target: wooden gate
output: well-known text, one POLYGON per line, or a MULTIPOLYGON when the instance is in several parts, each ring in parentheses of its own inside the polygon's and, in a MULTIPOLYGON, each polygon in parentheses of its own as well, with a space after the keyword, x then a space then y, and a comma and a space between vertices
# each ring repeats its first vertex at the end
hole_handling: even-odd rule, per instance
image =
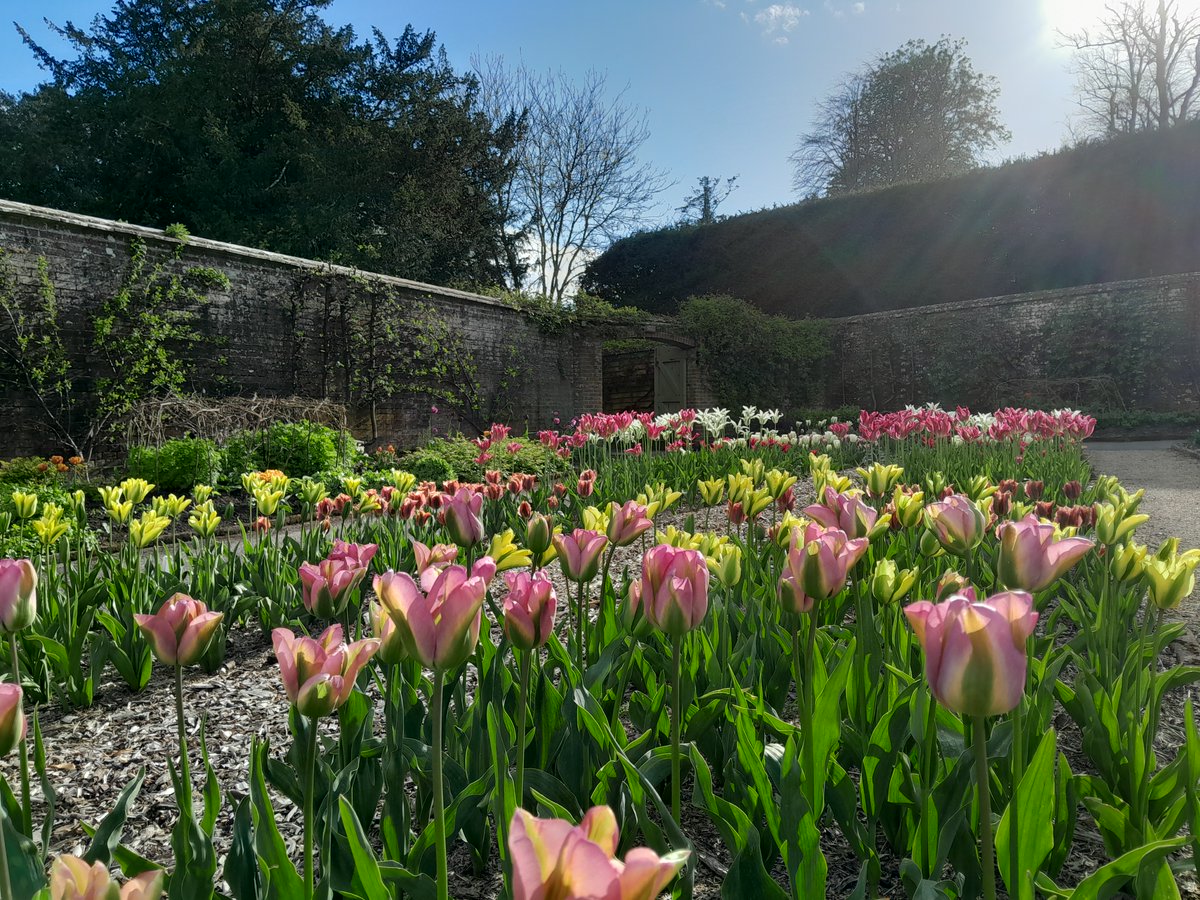
POLYGON ((655 413, 675 412, 687 406, 687 353, 684 349, 668 345, 658 345, 655 350, 654 365, 654 409, 655 413))

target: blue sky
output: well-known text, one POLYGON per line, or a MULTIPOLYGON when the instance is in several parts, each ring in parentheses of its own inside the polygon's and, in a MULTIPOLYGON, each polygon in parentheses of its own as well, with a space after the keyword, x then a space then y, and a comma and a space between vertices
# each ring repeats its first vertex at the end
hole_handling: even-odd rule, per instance
MULTIPOLYGON (((1055 29, 1088 22, 1102 9, 1104 0, 644 0, 521 0, 439 0, 399 3, 384 0, 335 0, 325 13, 332 23, 350 23, 362 34, 375 24, 392 36, 408 24, 435 31, 455 66, 466 68, 473 56, 498 54, 523 61, 532 68, 560 68, 573 75, 594 68, 607 72, 610 84, 648 112, 651 137, 644 149, 645 158, 668 172, 676 184, 664 194, 656 216, 666 222, 701 175, 738 176, 739 187, 720 212, 732 212, 794 201, 788 156, 810 121, 816 104, 847 71, 911 38, 963 37, 978 69, 999 78, 1001 115, 1014 138, 995 154, 995 160, 1057 148, 1067 139, 1073 84, 1067 51, 1056 47, 1055 29)), ((104 0, 44 0, 27 6, 4 0, 4 25, 0 27, 0 88, 15 92, 32 87, 43 77, 9 21, 15 19, 54 49, 42 18, 83 24, 112 5, 104 0)), ((1189 8, 1200 0, 1182 0, 1189 8)))

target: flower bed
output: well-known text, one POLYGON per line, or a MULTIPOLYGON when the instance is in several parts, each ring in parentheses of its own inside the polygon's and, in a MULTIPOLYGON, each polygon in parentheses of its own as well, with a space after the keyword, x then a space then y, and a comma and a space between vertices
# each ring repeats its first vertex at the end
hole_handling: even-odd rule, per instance
POLYGON ((174 706, 156 777, 170 767, 176 802, 170 849, 137 845, 139 775, 76 853, 52 867, 52 880, 106 879, 113 864, 151 897, 157 864, 178 896, 298 897, 330 890, 352 897, 435 896, 501 882, 514 897, 583 896, 582 885, 648 899, 663 889, 772 897, 887 893, 1034 896, 1166 895, 1194 858, 1187 827, 1200 817, 1200 741, 1187 703, 1183 746, 1156 746, 1164 695, 1200 679, 1200 669, 1159 663, 1180 628, 1163 617, 1191 591, 1200 555, 1169 542, 1155 555, 1135 543, 1140 497, 1108 478, 1092 479, 1079 447, 1094 423, 1078 413, 1005 410, 986 416, 921 408, 783 433, 773 411, 687 411, 673 416, 595 415, 532 438, 554 454, 556 468, 532 473, 488 469, 516 440, 500 425, 475 442, 481 483, 421 484, 398 468, 376 486, 352 476, 332 495, 323 481, 261 471, 242 479, 253 510, 232 541, 212 496, 162 497, 137 478, 103 490, 107 532, 90 542, 77 518, 29 564, 0 564, 0 629, 10 636, 4 666, 19 665, 28 738, 15 685, 0 691, 0 752, 9 751, 3 800, 13 895, 33 896, 51 849, 55 760, 70 755, 37 727, 34 701, 86 708, 108 672, 134 692, 148 687, 156 661, 174 680, 150 690, 174 706), (237 763, 212 743, 223 723, 188 729, 204 704, 184 673, 221 671, 230 636, 245 631, 271 637, 278 667, 273 690, 246 683, 248 703, 277 703, 272 744, 249 740, 239 784, 221 794, 215 772, 237 763), (1098 835, 1106 858, 1082 872, 1077 850, 1081 834, 1098 835), (195 537, 159 547, 171 521, 186 518, 195 537))

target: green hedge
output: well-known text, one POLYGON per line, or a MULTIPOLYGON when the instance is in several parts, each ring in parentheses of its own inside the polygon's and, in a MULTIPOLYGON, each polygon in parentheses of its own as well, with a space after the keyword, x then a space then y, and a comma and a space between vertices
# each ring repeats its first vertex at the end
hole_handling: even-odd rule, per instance
POLYGON ((188 492, 198 484, 214 485, 222 478, 221 453, 214 441, 202 439, 182 438, 167 441, 159 447, 135 447, 130 449, 127 462, 127 469, 130 476, 143 478, 155 484, 160 492, 188 492))

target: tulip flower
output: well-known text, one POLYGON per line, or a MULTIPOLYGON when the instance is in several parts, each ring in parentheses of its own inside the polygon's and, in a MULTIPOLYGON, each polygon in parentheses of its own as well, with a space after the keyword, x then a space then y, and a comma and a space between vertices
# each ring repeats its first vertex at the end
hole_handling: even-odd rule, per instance
POLYGON ((899 569, 893 559, 882 559, 876 566, 871 579, 871 594, 880 603, 889 604, 897 602, 909 592, 915 583, 918 573, 917 569, 899 569))
MULTIPOLYGON (((906 615, 924 650, 926 679, 933 695, 948 709, 971 718, 977 792, 980 811, 980 842, 985 899, 995 899, 995 870, 991 825, 989 772, 987 754, 986 717, 1017 710, 1024 692, 1027 664, 1026 644, 1036 625, 1039 615, 1033 611, 1033 597, 1024 591, 1013 591, 994 595, 981 603, 957 594, 939 604, 920 601, 905 608, 906 615)), ((1015 740, 1019 740, 1019 713, 1014 711, 1015 740)), ((1014 822, 1014 835, 1019 834, 1014 822)))
POLYGON ((50 900, 159 900, 163 894, 165 874, 162 869, 151 869, 128 880, 124 886, 119 886, 111 877, 106 865, 98 861, 89 866, 87 862, 71 854, 64 854, 55 859, 50 871, 49 894, 50 900))
POLYGON ((1130 583, 1140 578, 1144 572, 1145 562, 1149 549, 1144 545, 1139 545, 1130 541, 1115 548, 1109 548, 1111 555, 1109 562, 1110 572, 1117 581, 1124 583, 1130 583))
POLYGON ((647 508, 634 500, 630 500, 620 506, 614 501, 609 506, 609 520, 606 531, 608 540, 616 547, 623 547, 634 543, 640 536, 653 527, 653 523, 647 513, 647 508))
POLYGON ((815 601, 825 600, 836 595, 845 587, 849 572, 867 550, 870 539, 865 537, 849 540, 844 532, 836 529, 823 529, 813 522, 801 533, 797 533, 787 554, 784 572, 779 581, 780 596, 787 608, 797 614, 810 612, 815 601))
POLYGON ((530 573, 522 571, 504 573, 509 592, 503 603, 503 626, 505 635, 516 648, 526 651, 542 646, 553 632, 557 606, 557 597, 551 579, 544 573, 530 573))
POLYGON ((19 685, 12 683, 0 683, 0 758, 6 756, 19 746, 26 736, 27 723, 23 711, 23 692, 19 685))
POLYGON ((134 614, 135 622, 146 638, 156 658, 165 665, 183 667, 197 664, 207 651, 223 619, 223 613, 209 611, 205 604, 182 593, 177 593, 167 600, 155 615, 134 614))
POLYGON ((942 547, 948 552, 960 556, 967 556, 983 539, 987 522, 984 513, 963 494, 952 494, 944 500, 928 504, 925 508, 926 525, 942 547))
POLYGON ((372 602, 370 606, 370 617, 372 636, 379 641, 379 649, 376 654, 376 658, 385 666, 390 667, 403 662, 407 657, 407 653, 399 632, 386 608, 378 603, 372 602))
POLYGON ((36 592, 38 577, 32 561, 28 559, 7 559, 0 559, 0 633, 11 634, 21 631, 33 623, 37 614, 36 592))
POLYGON ((1053 584, 1082 558, 1093 546, 1093 540, 1077 537, 1055 540, 1055 526, 1042 523, 1031 515, 1015 522, 1001 522, 996 529, 1000 542, 996 573, 998 581, 1007 589, 1034 592, 1043 590, 1053 584))
POLYGON ((453 544, 436 544, 431 547, 419 541, 413 540, 412 545, 414 553, 418 578, 423 590, 428 590, 444 568, 456 561, 459 549, 453 544))
POLYGON ((905 612, 924 650, 926 677, 934 696, 948 709, 969 716, 993 716, 1007 713, 1017 705, 1024 691, 1027 661, 1026 640, 1032 634, 1038 618, 1030 595, 1022 590, 995 594, 981 602, 974 602, 960 593, 937 605, 924 600, 907 606, 905 612))
POLYGON ((543 513, 534 513, 529 516, 526 526, 525 546, 531 551, 535 560, 539 561, 550 547, 554 529, 551 519, 543 513))
POLYGON ((623 862, 615 859, 619 835, 615 817, 610 807, 593 807, 577 827, 562 819, 540 819, 522 809, 515 810, 509 829, 508 845, 513 867, 512 900, 533 900, 603 898, 607 900, 655 900, 687 860, 689 851, 676 851, 661 857, 648 848, 634 848, 628 852, 623 862))
POLYGON ((873 538, 887 528, 890 518, 878 525, 878 511, 866 504, 856 495, 839 494, 831 488, 825 488, 823 503, 810 505, 804 509, 805 515, 826 528, 842 530, 848 538, 873 538))
POLYGON ((466 548, 472 547, 481 542, 485 537, 482 516, 483 495, 472 490, 458 490, 445 507, 445 524, 451 538, 458 546, 466 548))
POLYGON ((469 574, 463 566, 451 565, 442 570, 434 579, 428 591, 423 591, 408 573, 387 572, 375 578, 375 589, 380 601, 394 621, 407 652, 429 669, 444 670, 460 665, 473 652, 479 636, 481 608, 486 594, 486 582, 481 574, 469 574))
POLYGON ((656 628, 673 637, 679 637, 696 627, 703 619, 707 611, 709 575, 706 559, 699 551, 676 548, 665 545, 658 545, 650 549, 643 558, 641 597, 647 617, 656 628))
POLYGON ((531 564, 533 556, 531 550, 519 547, 515 540, 515 534, 512 529, 506 529, 493 535, 488 550, 487 556, 493 560, 496 572, 504 572, 511 569, 527 567, 531 564))
POLYGON ((380 640, 366 639, 348 644, 344 642, 342 626, 335 624, 326 629, 318 638, 298 637, 288 628, 275 628, 272 633, 274 651, 280 668, 282 681, 289 700, 301 715, 315 719, 332 714, 349 699, 360 671, 379 648, 380 640))
POLYGON ((921 521, 924 510, 924 493, 920 491, 906 493, 898 486, 893 493, 893 505, 896 511, 896 516, 901 528, 913 528, 921 521))
POLYGON ((855 470, 863 480, 867 489, 868 496, 878 499, 887 496, 898 484, 900 479, 903 475, 904 469, 897 465, 877 463, 868 468, 859 468, 855 470))
POLYGON ((366 574, 366 568, 351 568, 347 562, 330 557, 317 564, 306 562, 301 564, 298 571, 302 586, 302 599, 305 607, 315 616, 325 619, 336 619, 346 609, 355 589, 362 581, 366 574))
POLYGON ((1109 547, 1126 541, 1137 527, 1149 520, 1149 516, 1145 514, 1134 514, 1126 504, 1115 505, 1110 503, 1103 503, 1096 506, 1095 530, 1098 541, 1109 547))
POLYGON ((555 548, 564 574, 569 580, 580 583, 590 581, 596 576, 600 564, 601 556, 608 542, 608 538, 603 534, 594 531, 576 528, 569 534, 557 534, 553 536, 552 543, 555 548))
POLYGON ((1163 546, 1157 555, 1145 558, 1144 571, 1147 578, 1149 597, 1158 610, 1175 609, 1195 588, 1195 572, 1200 563, 1200 549, 1192 550, 1179 554, 1176 541, 1163 546))
POLYGON ((708 608, 708 589, 710 577, 705 557, 698 550, 682 549, 660 544, 644 554, 641 582, 638 596, 646 617, 653 626, 671 637, 673 698, 672 729, 672 813, 679 821, 681 780, 679 748, 681 723, 683 712, 681 684, 681 650, 683 637, 703 620, 708 608))

